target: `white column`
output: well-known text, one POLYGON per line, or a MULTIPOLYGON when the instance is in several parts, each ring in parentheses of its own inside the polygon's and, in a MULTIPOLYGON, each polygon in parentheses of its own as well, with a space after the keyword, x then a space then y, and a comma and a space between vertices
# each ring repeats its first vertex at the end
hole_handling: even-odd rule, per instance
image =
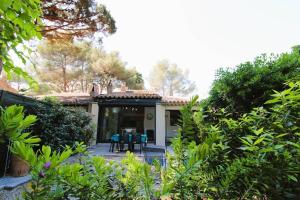
POLYGON ((166 142, 165 141, 165 136, 166 132, 165 125, 165 107, 163 105, 159 104, 157 104, 156 107, 156 145, 163 146, 165 146, 166 142))
POLYGON ((92 117, 92 123, 94 123, 95 127, 95 129, 92 140, 91 141, 91 145, 95 145, 96 144, 97 136, 98 120, 99 107, 97 102, 91 102, 93 103, 89 104, 89 113, 91 113, 92 117))

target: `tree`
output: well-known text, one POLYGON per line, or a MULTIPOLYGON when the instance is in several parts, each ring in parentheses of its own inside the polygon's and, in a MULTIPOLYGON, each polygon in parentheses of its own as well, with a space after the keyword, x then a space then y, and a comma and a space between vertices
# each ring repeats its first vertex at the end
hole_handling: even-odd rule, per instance
POLYGON ((275 55, 268 56, 264 54, 258 57, 252 62, 246 62, 241 64, 234 69, 220 69, 217 73, 217 75, 211 89, 209 98, 203 101, 204 109, 207 110, 214 110, 216 111, 225 108, 228 112, 232 113, 234 118, 240 116, 244 113, 250 112, 252 108, 263 106, 265 102, 273 92, 274 90, 279 91, 285 89, 285 83, 290 80, 299 80, 300 64, 299 46, 295 46, 291 53, 284 53, 278 56, 273 56, 275 55))
POLYGON ((126 83, 126 85, 129 89, 133 89, 138 90, 144 89, 144 82, 142 74, 137 71, 136 68, 130 68, 126 70, 126 78, 124 82, 126 83))
POLYGON ((95 77, 95 81, 97 81, 100 86, 100 93, 102 92, 104 88, 108 89, 108 87, 112 85, 113 82, 117 80, 122 81, 126 80, 126 72, 125 63, 120 59, 119 54, 118 52, 106 53, 102 51, 102 53, 98 53, 98 58, 95 58, 95 59, 91 66, 95 77))
POLYGON ((185 95, 189 94, 195 90, 195 83, 192 81, 188 79, 189 73, 187 70, 184 71, 175 64, 171 64, 166 60, 162 60, 157 63, 151 71, 149 80, 150 84, 155 90, 159 92, 164 96, 166 95, 173 96, 174 94, 179 95, 185 95))
POLYGON ((43 15, 42 17, 44 24, 42 28, 42 32, 43 36, 49 39, 62 39, 78 37, 80 38, 90 36, 92 36, 96 33, 106 33, 110 34, 115 33, 116 29, 115 22, 109 12, 104 5, 97 5, 94 0, 67 0, 63 1, 59 0, 42 0, 42 7, 43 15))
POLYGON ((64 92, 73 91, 77 82, 78 82, 77 78, 81 71, 74 67, 76 66, 76 62, 78 61, 77 56, 80 52, 80 48, 73 43, 69 41, 62 41, 56 42, 46 41, 39 46, 38 47, 38 52, 42 59, 40 62, 41 63, 37 69, 37 73, 40 79, 44 82, 46 82, 52 86, 57 91, 62 91, 64 92))
POLYGON ((32 77, 20 67, 14 65, 11 56, 8 52, 13 51, 22 61, 25 65, 27 58, 24 53, 24 50, 30 50, 24 44, 24 42, 36 38, 40 39, 43 36, 48 39, 67 39, 71 40, 75 38, 81 38, 95 35, 95 33, 111 34, 116 31, 115 21, 111 16, 109 12, 104 5, 98 5, 92 0, 68 0, 64 1, 56 0, 43 0, 42 2, 39 0, 2 0, 0 6, 0 75, 4 69, 10 79, 12 72, 22 77, 32 86, 36 83, 32 77), (17 48, 19 45, 23 45, 24 49, 17 48), (41 24, 43 20, 44 25, 41 24))
POLYGON ((72 67, 78 68, 77 69, 78 71, 76 79, 79 80, 79 85, 78 83, 79 88, 76 89, 78 89, 83 93, 87 93, 89 89, 89 87, 92 83, 94 79, 93 74, 91 67, 91 61, 92 63, 91 56, 92 55, 90 55, 94 49, 91 43, 83 41, 76 44, 79 49, 79 53, 78 51, 77 54, 73 55, 75 58, 75 66, 72 67))
POLYGON ((40 29, 39 30, 41 12, 39 0, 2 0, 0 4, 0 75, 3 68, 6 73, 10 79, 11 72, 21 76, 29 82, 29 83, 34 84, 35 82, 30 75, 21 68, 14 65, 9 51, 13 51, 22 61, 25 65, 26 61, 26 57, 22 51, 16 47, 24 42, 36 38, 41 38, 40 29))
POLYGON ((88 93, 94 81, 100 85, 100 92, 112 85, 116 86, 120 85, 120 82, 125 82, 130 89, 142 89, 144 85, 144 82, 141 74, 134 68, 125 69, 126 64, 121 60, 117 52, 108 53, 100 49, 94 47, 90 44, 92 43, 75 41, 73 42, 67 40, 65 41, 56 42, 50 41, 44 41, 38 48, 38 52, 40 56, 36 63, 40 67, 36 68, 38 78, 39 76, 41 89, 39 93, 53 90, 57 92, 76 92, 80 91, 84 93, 88 93))

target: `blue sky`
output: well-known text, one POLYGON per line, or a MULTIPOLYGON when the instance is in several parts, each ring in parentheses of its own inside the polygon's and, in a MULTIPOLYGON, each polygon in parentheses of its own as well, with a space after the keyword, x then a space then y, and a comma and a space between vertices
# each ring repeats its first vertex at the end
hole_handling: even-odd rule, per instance
POLYGON ((217 69, 221 67, 233 67, 244 61, 252 60, 262 53, 279 53, 289 51, 292 46, 300 43, 300 1, 296 0, 210 0, 204 1, 199 0, 102 0, 98 2, 105 4, 117 22, 117 33, 103 40, 104 49, 111 51, 119 51, 122 58, 129 66, 137 68, 147 80, 150 69, 161 59, 166 59, 190 71, 190 78, 196 82, 198 88, 195 94, 199 94, 203 99, 207 95, 217 69))

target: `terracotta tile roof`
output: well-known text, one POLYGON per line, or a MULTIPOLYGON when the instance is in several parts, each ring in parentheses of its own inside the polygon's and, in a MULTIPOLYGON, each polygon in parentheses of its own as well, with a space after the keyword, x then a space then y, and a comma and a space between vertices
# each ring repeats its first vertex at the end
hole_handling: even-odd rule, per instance
POLYGON ((89 94, 85 93, 55 93, 57 94, 41 95, 37 96, 38 99, 42 99, 46 97, 55 97, 61 102, 64 104, 69 105, 85 105, 93 101, 93 99, 89 94))
POLYGON ((156 99, 161 100, 161 103, 171 106, 181 106, 186 104, 189 100, 188 98, 169 96, 163 97, 156 93, 151 91, 143 90, 128 90, 130 91, 122 92, 114 92, 111 94, 101 94, 94 97, 93 97, 86 93, 61 93, 45 95, 41 95, 37 96, 38 99, 42 99, 48 96, 51 97, 55 97, 64 104, 67 105, 86 105, 91 102, 95 101, 97 99, 156 99))
POLYGON ((0 80, 0 88, 1 90, 5 90, 13 93, 18 93, 18 91, 9 85, 6 81, 2 80, 0 80))
POLYGON ((166 96, 162 98, 162 103, 167 105, 174 106, 181 106, 186 104, 190 101, 189 100, 188 98, 178 97, 170 96, 166 96))
POLYGON ((158 94, 154 92, 145 90, 128 90, 130 91, 122 92, 114 92, 110 94, 102 94, 95 96, 95 98, 106 99, 161 99, 162 97, 158 94))

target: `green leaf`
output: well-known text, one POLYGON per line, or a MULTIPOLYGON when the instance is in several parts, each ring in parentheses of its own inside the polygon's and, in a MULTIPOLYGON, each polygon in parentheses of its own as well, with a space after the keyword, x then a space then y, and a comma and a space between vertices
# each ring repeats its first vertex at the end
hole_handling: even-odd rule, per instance
POLYGON ((269 100, 264 103, 266 104, 272 104, 277 103, 281 101, 279 98, 276 98, 269 100))
POLYGON ((298 182, 297 178, 296 177, 292 175, 288 175, 288 179, 294 181, 294 182, 298 182))
POLYGON ((275 137, 276 138, 280 138, 285 136, 289 134, 287 133, 283 133, 285 134, 281 134, 275 137))
POLYGON ((253 130, 253 131, 256 135, 260 135, 262 132, 263 134, 264 128, 260 128, 259 130, 253 130))
POLYGON ((6 12, 7 8, 10 7, 13 1, 11 0, 1 0, 0 7, 0 9, 4 12, 6 12))
POLYGON ((262 142, 262 141, 266 138, 262 137, 258 139, 254 142, 254 145, 256 145, 262 142))
POLYGON ((285 146, 283 145, 275 145, 274 148, 275 149, 277 150, 283 148, 285 146))

